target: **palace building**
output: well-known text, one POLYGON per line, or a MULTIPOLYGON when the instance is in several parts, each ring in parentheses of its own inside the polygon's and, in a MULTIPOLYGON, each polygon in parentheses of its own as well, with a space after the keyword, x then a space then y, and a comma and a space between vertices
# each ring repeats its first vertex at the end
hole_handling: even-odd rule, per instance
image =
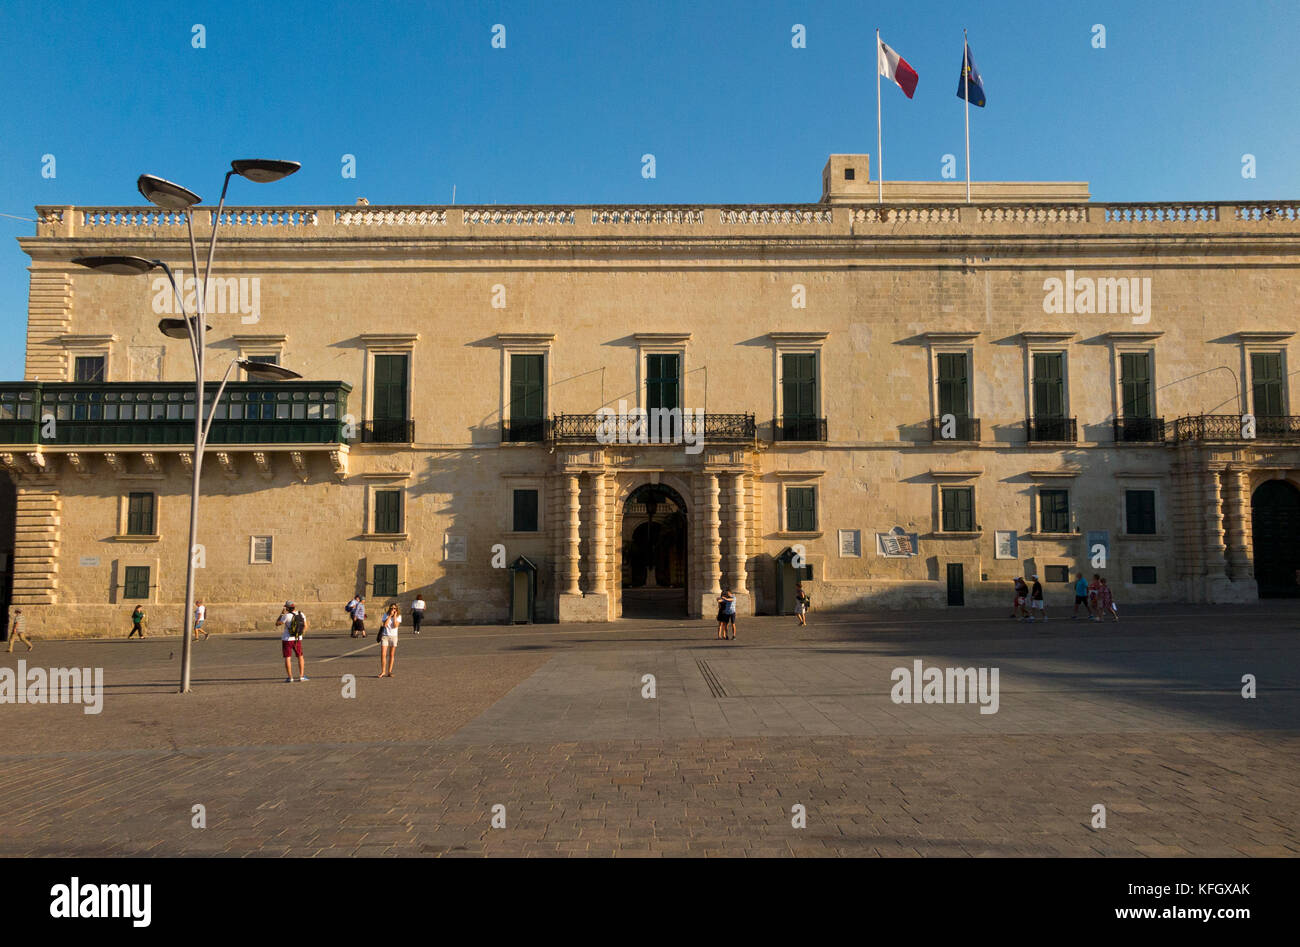
MULTIPOLYGON (((213 281, 195 288, 183 214, 150 207, 39 207, 36 235, 19 240, 31 260, 25 380, 0 383, 0 541, 9 603, 22 605, 36 633, 125 633, 130 609, 143 602, 157 631, 182 627, 195 401, 191 351, 159 333, 159 317, 178 311, 164 278, 112 276, 73 265, 80 255, 129 254, 166 261, 207 300, 210 390, 235 357, 275 361, 302 374, 301 382, 233 381, 218 405, 203 472, 196 590, 215 630, 269 628, 287 597, 299 602, 317 629, 344 624, 343 603, 360 590, 375 604, 424 596, 434 622, 603 621, 639 615, 711 617, 721 589, 735 590, 742 614, 788 612, 800 580, 823 611, 1008 605, 1014 576, 1040 575, 1051 611, 1071 605, 1074 572, 1106 575, 1118 603, 1239 602, 1300 593, 1300 417, 1294 416, 1290 354, 1300 322, 1300 202, 1093 203, 1085 183, 975 183, 970 204, 960 183, 887 183, 879 204, 865 155, 831 155, 816 204, 645 206, 320 206, 227 208, 221 215, 213 281)), ((192 223, 204 246, 217 212, 198 207, 192 223)))

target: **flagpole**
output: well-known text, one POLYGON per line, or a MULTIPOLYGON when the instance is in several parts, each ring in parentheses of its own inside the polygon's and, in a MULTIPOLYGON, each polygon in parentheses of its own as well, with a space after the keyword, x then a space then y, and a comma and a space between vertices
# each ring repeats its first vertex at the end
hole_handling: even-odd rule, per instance
POLYGON ((966 160, 966 203, 971 203, 970 151, 969 134, 969 56, 967 32, 964 27, 963 32, 963 72, 965 107, 965 138, 966 160))
POLYGON ((878 203, 883 204, 883 150, 882 137, 880 69, 881 45, 878 27, 876 33, 876 41, 877 63, 876 67, 877 89, 877 118, 878 146, 877 155, 878 203))

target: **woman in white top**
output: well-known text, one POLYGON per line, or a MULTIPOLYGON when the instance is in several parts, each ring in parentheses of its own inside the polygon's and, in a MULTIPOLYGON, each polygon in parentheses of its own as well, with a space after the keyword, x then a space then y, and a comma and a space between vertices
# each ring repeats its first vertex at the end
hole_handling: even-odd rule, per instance
POLYGON ((381 672, 378 677, 392 677, 398 638, 398 627, 401 621, 398 604, 394 603, 388 606, 382 619, 379 640, 381 648, 381 672))
POLYGON ((415 634, 419 635, 422 623, 425 615, 426 604, 421 595, 417 597, 412 606, 413 629, 415 634))

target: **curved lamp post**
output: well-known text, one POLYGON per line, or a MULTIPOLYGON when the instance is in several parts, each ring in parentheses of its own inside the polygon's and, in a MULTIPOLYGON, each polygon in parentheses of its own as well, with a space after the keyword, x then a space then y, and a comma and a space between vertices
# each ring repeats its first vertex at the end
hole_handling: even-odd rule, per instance
POLYGON ((211 219, 211 231, 205 269, 200 274, 192 222, 194 207, 202 201, 198 195, 178 184, 152 175, 141 175, 136 183, 140 193, 151 203, 161 208, 184 213, 195 276, 197 314, 192 316, 185 310, 184 299, 170 267, 163 261, 123 255, 80 257, 71 262, 102 272, 117 275, 142 275, 154 269, 162 269, 167 275, 183 317, 161 319, 157 328, 168 338, 189 340, 195 368, 195 419, 191 500, 186 572, 186 597, 180 692, 190 692, 195 576, 194 551, 196 544, 202 461, 216 408, 234 367, 238 364, 250 377, 263 381, 284 380, 303 377, 298 373, 274 364, 245 359, 233 359, 227 367, 204 419, 204 389, 206 350, 205 296, 215 249, 217 231, 230 179, 236 174, 256 183, 274 182, 296 172, 301 166, 298 162, 261 159, 245 159, 232 162, 224 180, 219 204, 211 219))

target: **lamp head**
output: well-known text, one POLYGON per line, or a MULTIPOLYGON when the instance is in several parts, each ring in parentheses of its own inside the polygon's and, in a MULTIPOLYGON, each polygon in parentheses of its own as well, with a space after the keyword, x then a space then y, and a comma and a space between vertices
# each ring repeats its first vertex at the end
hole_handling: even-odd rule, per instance
POLYGON ((264 159, 242 159, 233 161, 231 165, 234 172, 256 183, 268 183, 276 181, 293 174, 301 168, 301 164, 295 161, 264 159))
POLYGON ((153 175, 144 174, 138 178, 137 187, 146 200, 162 208, 170 210, 186 210, 201 202, 201 197, 180 185, 153 175))
POLYGON ((97 271, 117 275, 140 275, 146 273, 160 264, 140 257, 125 255, 104 255, 102 256, 86 256, 73 258, 71 262, 97 271))

